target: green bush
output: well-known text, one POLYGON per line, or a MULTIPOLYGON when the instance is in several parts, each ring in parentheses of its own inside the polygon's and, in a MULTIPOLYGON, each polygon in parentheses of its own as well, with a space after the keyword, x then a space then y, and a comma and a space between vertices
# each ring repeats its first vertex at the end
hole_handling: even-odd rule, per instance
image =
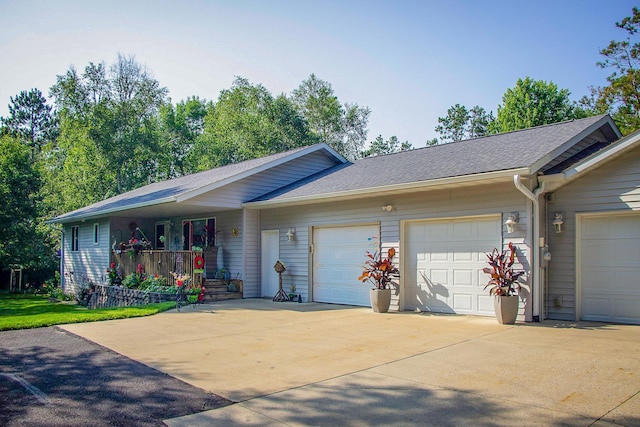
POLYGON ((125 277, 122 281, 122 285, 125 287, 129 288, 138 289, 143 281, 144 281, 144 275, 139 273, 131 273, 125 277))

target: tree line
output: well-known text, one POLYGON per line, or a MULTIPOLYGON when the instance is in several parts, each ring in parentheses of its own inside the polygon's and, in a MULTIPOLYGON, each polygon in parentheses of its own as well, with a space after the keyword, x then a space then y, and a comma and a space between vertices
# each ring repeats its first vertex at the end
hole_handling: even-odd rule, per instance
MULTIPOLYGON (((73 66, 57 77, 46 98, 39 89, 25 90, 10 99, 8 116, 0 119, 0 193, 3 202, 0 208, 0 271, 15 263, 34 271, 53 271, 56 267, 55 249, 59 243, 59 232, 45 221, 55 216, 147 184, 324 141, 349 160, 413 149, 412 144, 392 136, 386 139, 379 135, 367 144, 370 109, 356 103, 340 102, 330 83, 312 74, 289 94, 274 95, 265 87, 239 77, 213 101, 195 96, 173 103, 164 87, 132 56, 118 55, 115 64, 89 63, 81 72, 73 66)), ((550 82, 524 77, 505 92, 495 114, 482 107, 455 104, 439 120, 435 130, 440 136, 424 143, 431 145, 472 138, 609 112, 625 134, 640 127, 640 106, 637 32, 640 24, 640 11, 633 7, 633 14, 615 25, 626 34, 626 39, 612 42, 599 52, 604 59, 596 65, 612 71, 606 87, 589 87, 590 94, 577 102, 569 101, 570 92, 550 82)))

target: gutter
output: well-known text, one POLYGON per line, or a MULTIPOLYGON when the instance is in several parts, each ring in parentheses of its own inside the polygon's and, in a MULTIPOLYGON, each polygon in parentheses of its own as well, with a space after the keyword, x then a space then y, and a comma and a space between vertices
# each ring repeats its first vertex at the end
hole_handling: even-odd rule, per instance
POLYGON ((538 322, 542 320, 544 313, 542 313, 543 301, 544 296, 542 290, 540 276, 540 255, 541 251, 540 234, 540 207, 539 198, 545 191, 545 181, 541 182, 537 188, 532 192, 522 184, 519 174, 515 174, 513 177, 515 187, 532 202, 532 225, 529 237, 533 247, 532 252, 532 296, 533 306, 532 311, 533 321, 538 322))

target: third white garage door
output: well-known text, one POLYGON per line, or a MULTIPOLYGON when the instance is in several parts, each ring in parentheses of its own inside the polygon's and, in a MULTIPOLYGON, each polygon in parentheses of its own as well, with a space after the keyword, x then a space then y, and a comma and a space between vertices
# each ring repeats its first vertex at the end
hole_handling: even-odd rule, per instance
POLYGON ((337 227, 327 228, 313 228, 313 301, 332 303, 366 306, 370 306, 369 291, 371 287, 358 281, 358 277, 362 274, 362 269, 365 259, 365 251, 375 252, 377 247, 380 226, 374 225, 337 227))
POLYGON ((501 216, 449 220, 436 220, 408 222, 405 227, 405 248, 406 252, 405 271, 405 308, 409 310, 419 309, 433 312, 490 315, 494 315, 492 301, 484 289, 488 276, 481 271, 486 265, 486 253, 496 247, 501 248, 501 216))

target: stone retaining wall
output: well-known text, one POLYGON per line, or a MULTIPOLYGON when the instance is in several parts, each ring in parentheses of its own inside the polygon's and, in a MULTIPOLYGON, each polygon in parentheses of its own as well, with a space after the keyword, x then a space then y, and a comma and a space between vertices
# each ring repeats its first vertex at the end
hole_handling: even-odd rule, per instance
POLYGON ((93 289, 89 298, 88 307, 93 308, 118 307, 142 305, 175 300, 176 294, 165 294, 153 292, 148 292, 116 286, 94 285, 93 289))

